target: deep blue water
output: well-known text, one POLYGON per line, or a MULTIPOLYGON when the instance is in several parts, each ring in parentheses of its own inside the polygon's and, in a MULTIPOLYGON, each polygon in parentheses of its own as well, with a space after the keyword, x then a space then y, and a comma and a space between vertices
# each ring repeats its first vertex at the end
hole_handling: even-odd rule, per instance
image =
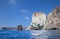
POLYGON ((51 31, 53 30, 50 31, 44 30, 32 30, 34 31, 24 30, 21 31, 17 30, 0 30, 0 39, 60 39, 60 30, 51 31))
POLYGON ((26 30, 21 31, 15 30, 0 30, 0 39, 31 39, 31 35, 30 31, 26 30))

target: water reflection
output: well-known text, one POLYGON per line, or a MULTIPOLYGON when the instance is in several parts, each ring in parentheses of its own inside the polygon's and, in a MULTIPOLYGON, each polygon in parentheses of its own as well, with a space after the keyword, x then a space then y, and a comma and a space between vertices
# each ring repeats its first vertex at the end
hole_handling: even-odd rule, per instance
POLYGON ((60 30, 34 30, 30 33, 32 33, 32 38, 39 39, 60 39, 60 30))

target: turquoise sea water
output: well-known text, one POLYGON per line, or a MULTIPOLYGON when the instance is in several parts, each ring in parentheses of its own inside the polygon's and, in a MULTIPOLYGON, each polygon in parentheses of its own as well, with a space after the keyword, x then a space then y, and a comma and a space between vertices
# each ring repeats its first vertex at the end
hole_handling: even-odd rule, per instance
POLYGON ((23 31, 17 30, 0 30, 0 39, 60 39, 60 30, 49 30, 51 31, 45 30, 32 30, 34 31, 26 30, 21 30, 23 31))

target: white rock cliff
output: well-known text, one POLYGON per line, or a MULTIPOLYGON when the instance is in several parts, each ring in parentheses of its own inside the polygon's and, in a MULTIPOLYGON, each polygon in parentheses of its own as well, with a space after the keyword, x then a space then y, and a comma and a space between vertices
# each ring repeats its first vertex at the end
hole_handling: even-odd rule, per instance
POLYGON ((34 30, 35 28, 35 30, 38 29, 42 29, 44 27, 46 19, 46 17, 45 13, 41 12, 37 12, 33 13, 32 17, 32 21, 30 27, 31 28, 34 30))

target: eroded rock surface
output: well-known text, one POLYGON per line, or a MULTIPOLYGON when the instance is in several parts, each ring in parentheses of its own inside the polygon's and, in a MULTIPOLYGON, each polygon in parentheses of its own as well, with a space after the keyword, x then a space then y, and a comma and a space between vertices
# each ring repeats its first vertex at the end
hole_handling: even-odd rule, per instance
POLYGON ((43 29, 50 30, 50 29, 54 30, 58 29, 56 30, 60 30, 60 7, 58 7, 54 9, 47 17, 46 23, 43 29))
POLYGON ((40 30, 44 27, 46 19, 46 15, 42 12, 35 12, 34 14, 33 12, 32 19, 31 25, 32 29, 36 30, 40 30))

